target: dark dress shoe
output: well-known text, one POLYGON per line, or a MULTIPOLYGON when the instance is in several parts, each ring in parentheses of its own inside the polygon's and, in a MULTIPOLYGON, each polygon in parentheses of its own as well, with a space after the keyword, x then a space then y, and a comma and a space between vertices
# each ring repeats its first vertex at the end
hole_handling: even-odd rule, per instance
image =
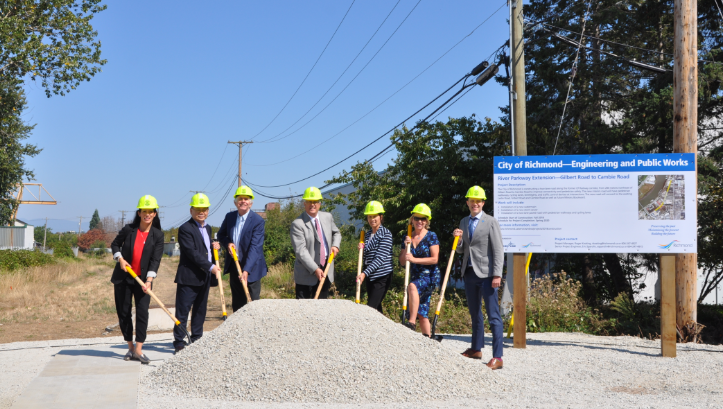
POLYGON ((468 349, 461 353, 461 355, 465 357, 469 357, 469 354, 474 352, 474 350, 470 348, 468 348, 468 349))
POLYGON ((411 323, 407 321, 407 322, 404 323, 405 326, 413 331, 416 331, 416 321, 415 323, 411 323))
POLYGON ((474 359, 482 359, 482 351, 478 351, 471 349, 470 348, 467 352, 466 350, 464 354, 463 352, 463 356, 474 359))
POLYGON ((503 367, 503 363, 501 359, 496 358, 492 358, 486 365, 488 367, 493 370, 502 369, 503 367))
POLYGON ((174 354, 178 353, 179 352, 185 348, 185 346, 181 345, 182 346, 177 346, 173 347, 175 348, 174 354))

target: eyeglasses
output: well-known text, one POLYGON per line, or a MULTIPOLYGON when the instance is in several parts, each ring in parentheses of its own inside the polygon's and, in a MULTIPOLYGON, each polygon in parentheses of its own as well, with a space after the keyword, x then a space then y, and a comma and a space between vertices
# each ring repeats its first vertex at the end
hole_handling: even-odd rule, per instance
POLYGON ((425 217, 421 218, 419 217, 413 216, 413 220, 417 222, 425 221, 429 220, 425 217))

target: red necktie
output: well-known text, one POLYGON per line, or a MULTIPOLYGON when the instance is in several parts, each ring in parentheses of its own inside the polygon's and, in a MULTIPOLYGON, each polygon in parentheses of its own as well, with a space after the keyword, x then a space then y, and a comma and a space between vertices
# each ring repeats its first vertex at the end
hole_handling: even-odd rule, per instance
POLYGON ((313 220, 315 221, 315 225, 318 236, 321 243, 320 250, 320 262, 323 267, 326 263, 326 251, 324 241, 324 237, 317 217, 313 220))

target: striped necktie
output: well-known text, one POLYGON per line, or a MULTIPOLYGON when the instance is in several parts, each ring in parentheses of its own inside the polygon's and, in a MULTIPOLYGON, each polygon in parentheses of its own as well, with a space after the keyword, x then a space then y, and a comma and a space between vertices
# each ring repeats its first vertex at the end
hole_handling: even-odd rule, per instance
POLYGON ((317 218, 314 219, 315 225, 318 236, 321 243, 320 250, 320 263, 323 267, 326 263, 326 252, 323 233, 317 218))

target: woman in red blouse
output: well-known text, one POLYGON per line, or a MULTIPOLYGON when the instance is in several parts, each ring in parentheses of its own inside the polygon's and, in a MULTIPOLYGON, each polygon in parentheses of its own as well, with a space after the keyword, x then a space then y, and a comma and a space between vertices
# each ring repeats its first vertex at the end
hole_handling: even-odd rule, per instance
POLYGON ((133 222, 123 227, 111 245, 114 258, 117 262, 110 281, 114 284, 114 292, 116 307, 120 328, 129 349, 124 360, 137 360, 147 365, 150 361, 141 350, 145 341, 148 322, 148 311, 151 297, 146 293, 151 286, 159 268, 163 250, 164 236, 157 213, 158 205, 156 200, 153 196, 147 195, 139 199, 138 208, 133 222), (133 334, 132 304, 134 299, 136 307, 136 342, 134 347, 133 334), (145 284, 141 286, 126 272, 129 265, 145 284))

